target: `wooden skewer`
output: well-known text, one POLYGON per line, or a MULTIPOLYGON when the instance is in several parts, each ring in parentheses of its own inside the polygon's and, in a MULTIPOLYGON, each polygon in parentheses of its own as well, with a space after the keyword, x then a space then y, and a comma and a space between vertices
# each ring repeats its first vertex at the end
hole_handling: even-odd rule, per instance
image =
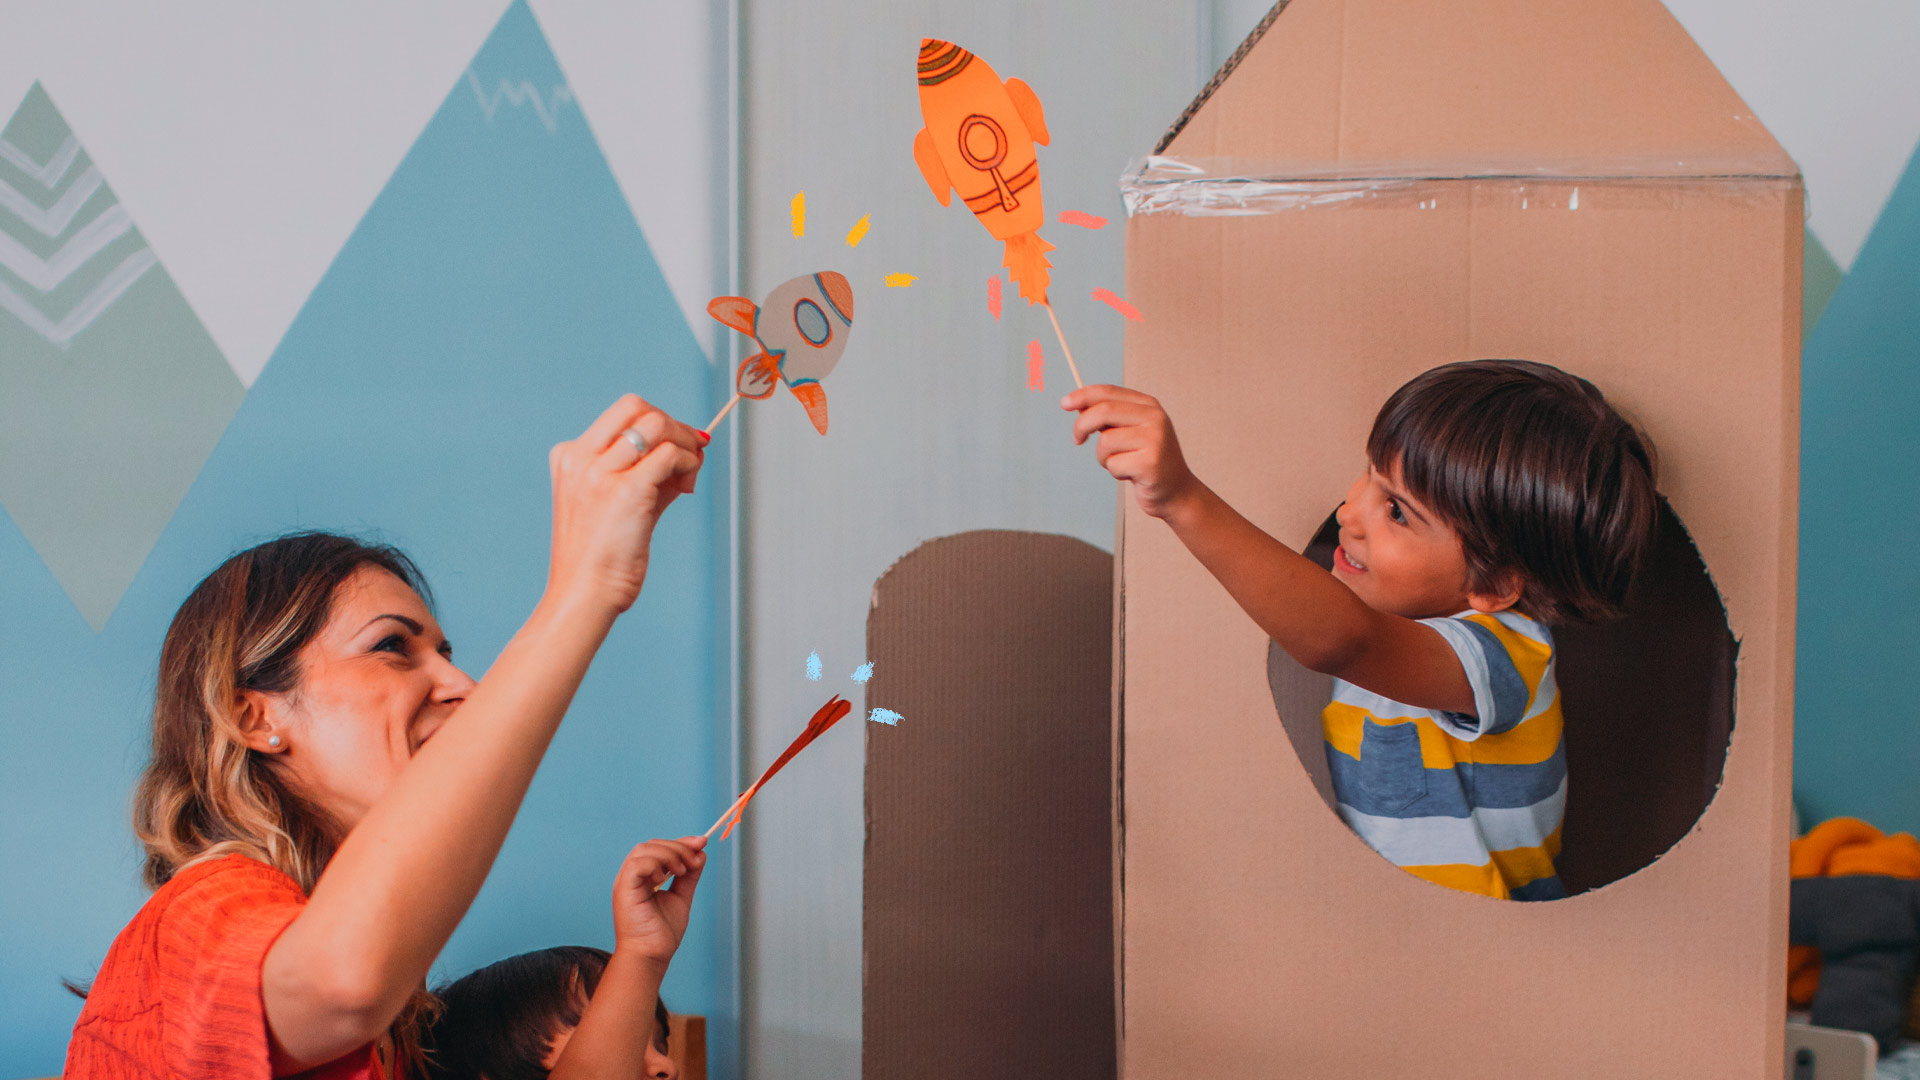
POLYGON ((742 794, 727 810, 723 812, 710 828, 703 834, 703 838, 710 838, 728 819, 753 793, 752 787, 742 794))
POLYGON ((1072 353, 1049 301, 1043 304, 1048 313, 1077 388, 1082 388, 1084 384, 1078 371, 1072 353))
POLYGON ((703 429, 707 435, 711 436, 719 425, 737 405, 741 399, 741 395, 736 392, 707 426, 703 429))

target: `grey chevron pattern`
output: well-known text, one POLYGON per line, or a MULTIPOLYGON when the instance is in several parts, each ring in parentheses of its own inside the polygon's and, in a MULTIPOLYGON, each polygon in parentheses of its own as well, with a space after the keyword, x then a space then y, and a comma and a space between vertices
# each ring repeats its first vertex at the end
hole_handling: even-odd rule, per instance
POLYGON ((73 133, 55 113, 39 125, 58 124, 64 137, 45 159, 0 135, 0 308, 55 347, 65 350, 158 261, 73 133))

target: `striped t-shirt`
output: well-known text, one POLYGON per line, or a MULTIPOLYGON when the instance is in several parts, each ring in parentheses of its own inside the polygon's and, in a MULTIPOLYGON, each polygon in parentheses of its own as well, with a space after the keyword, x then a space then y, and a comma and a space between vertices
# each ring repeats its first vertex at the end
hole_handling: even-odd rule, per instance
POLYGON ((1515 900, 1555 900, 1566 895, 1552 861, 1559 851, 1566 785, 1562 714, 1554 674, 1552 638, 1545 626, 1516 613, 1469 613, 1420 621, 1438 631, 1458 655, 1475 695, 1474 715, 1415 708, 1338 680, 1323 717, 1328 762, 1340 814, 1367 843, 1393 863, 1422 878, 1459 890, 1515 900))

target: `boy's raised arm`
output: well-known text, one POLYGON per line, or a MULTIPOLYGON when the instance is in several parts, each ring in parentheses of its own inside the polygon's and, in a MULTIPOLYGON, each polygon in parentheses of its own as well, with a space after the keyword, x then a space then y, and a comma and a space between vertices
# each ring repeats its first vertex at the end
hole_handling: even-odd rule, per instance
POLYGON ((624 861, 612 895, 617 945, 578 1024, 550 1073, 549 1080, 631 1080, 644 1074, 646 1049, 653 1037, 655 1009, 661 983, 687 926, 691 901, 706 859, 703 837, 686 837, 679 840, 653 840, 636 846, 624 861), (671 888, 659 888, 672 878, 671 888))
POLYGON ((1091 384, 1066 396, 1062 408, 1080 413, 1073 426, 1076 444, 1096 435, 1098 462, 1117 479, 1130 482, 1143 511, 1166 522, 1185 545, 1264 632, 1303 665, 1393 699, 1421 707, 1470 714, 1475 711, 1474 693, 1456 654, 1438 632, 1413 620, 1373 609, 1326 571, 1255 526, 1198 479, 1185 462, 1169 417, 1155 398, 1123 387, 1091 384))

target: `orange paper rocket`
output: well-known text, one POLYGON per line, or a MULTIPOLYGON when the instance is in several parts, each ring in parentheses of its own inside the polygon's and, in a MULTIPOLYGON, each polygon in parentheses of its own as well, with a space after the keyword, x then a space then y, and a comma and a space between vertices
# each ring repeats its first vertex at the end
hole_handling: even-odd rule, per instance
POLYGON ((708 835, 725 825, 720 839, 726 839, 740 819, 748 802, 777 772, 828 729, 851 712, 851 703, 835 695, 815 713, 803 731, 786 750, 735 802, 708 831, 708 835))
POLYGON ((1054 247, 1037 234, 1045 220, 1035 145, 1050 142, 1041 103, 1030 87, 1018 78, 1002 80, 986 62, 955 44, 923 38, 918 59, 919 94, 925 127, 914 136, 914 158, 935 196, 946 206, 955 191, 992 236, 1005 242, 1004 263, 1028 303, 1046 303, 1050 265, 1044 254, 1054 247))
POLYGON ((736 375, 736 395, 751 399, 767 398, 781 382, 801 401, 811 421, 822 436, 828 431, 827 400, 821 382, 833 370, 845 349, 851 330, 854 308, 852 287, 844 276, 831 270, 797 276, 776 288, 761 306, 744 297, 715 297, 707 307, 712 318, 750 337, 761 349, 741 363, 736 375))

